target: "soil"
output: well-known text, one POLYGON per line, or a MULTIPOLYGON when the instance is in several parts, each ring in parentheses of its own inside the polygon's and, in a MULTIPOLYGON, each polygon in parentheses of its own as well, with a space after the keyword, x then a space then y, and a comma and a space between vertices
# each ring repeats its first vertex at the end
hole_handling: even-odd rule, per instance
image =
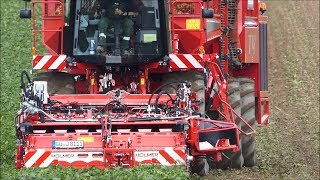
POLYGON ((211 175, 203 179, 319 179, 319 108, 319 1, 293 1, 285 0, 279 1, 271 0, 267 2, 268 10, 267 14, 269 18, 269 91, 271 103, 271 113, 269 127, 258 128, 257 141, 258 167, 244 168, 240 170, 215 170, 211 171, 211 175))

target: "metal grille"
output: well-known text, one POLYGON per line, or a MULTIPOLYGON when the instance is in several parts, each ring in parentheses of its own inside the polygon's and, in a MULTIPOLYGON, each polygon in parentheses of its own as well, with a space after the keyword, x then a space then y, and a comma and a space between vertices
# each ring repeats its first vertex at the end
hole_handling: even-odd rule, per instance
POLYGON ((180 3, 175 3, 174 8, 174 13, 177 14, 195 14, 194 11, 195 7, 194 9, 194 3, 188 3, 182 2, 180 3))

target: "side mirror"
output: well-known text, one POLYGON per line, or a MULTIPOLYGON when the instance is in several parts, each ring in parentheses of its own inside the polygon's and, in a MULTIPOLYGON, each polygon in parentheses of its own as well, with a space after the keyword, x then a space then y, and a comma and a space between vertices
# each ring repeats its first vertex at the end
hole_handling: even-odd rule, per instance
POLYGON ((23 9, 21 9, 20 12, 20 18, 29 19, 31 18, 31 10, 23 9))
POLYGON ((202 18, 213 18, 214 17, 214 13, 213 9, 202 9, 202 18))

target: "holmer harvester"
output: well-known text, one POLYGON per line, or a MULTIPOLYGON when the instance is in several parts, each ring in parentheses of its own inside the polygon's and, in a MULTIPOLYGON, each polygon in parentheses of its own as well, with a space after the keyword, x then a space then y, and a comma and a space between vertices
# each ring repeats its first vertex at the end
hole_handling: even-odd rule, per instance
POLYGON ((108 53, 98 53, 96 49, 99 33, 98 26, 105 8, 105 0, 48 0, 32 1, 31 5, 25 0, 27 8, 20 11, 20 18, 31 18, 33 43, 32 48, 32 68, 37 72, 32 80, 24 70, 21 74, 22 99, 21 108, 15 118, 17 138, 16 155, 16 168, 45 167, 51 165, 72 166, 76 168, 99 167, 97 168, 132 167, 140 165, 155 164, 168 166, 181 165, 200 175, 208 174, 209 166, 220 168, 237 168, 253 166, 257 164, 254 134, 257 125, 267 125, 269 114, 267 67, 267 17, 263 15, 267 6, 257 0, 140 0, 144 5, 138 16, 131 17, 134 23, 134 30, 130 39, 130 45, 134 52, 130 55, 120 54, 121 28, 116 22, 110 29, 108 48, 108 53), (31 10, 26 9, 31 6, 31 10))

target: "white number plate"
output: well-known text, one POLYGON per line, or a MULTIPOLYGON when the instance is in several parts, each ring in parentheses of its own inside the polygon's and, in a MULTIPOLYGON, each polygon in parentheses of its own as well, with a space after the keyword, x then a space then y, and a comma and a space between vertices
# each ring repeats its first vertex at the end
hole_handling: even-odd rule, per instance
POLYGON ((57 148, 83 148, 84 146, 84 142, 82 141, 52 141, 52 148, 56 149, 57 148))

